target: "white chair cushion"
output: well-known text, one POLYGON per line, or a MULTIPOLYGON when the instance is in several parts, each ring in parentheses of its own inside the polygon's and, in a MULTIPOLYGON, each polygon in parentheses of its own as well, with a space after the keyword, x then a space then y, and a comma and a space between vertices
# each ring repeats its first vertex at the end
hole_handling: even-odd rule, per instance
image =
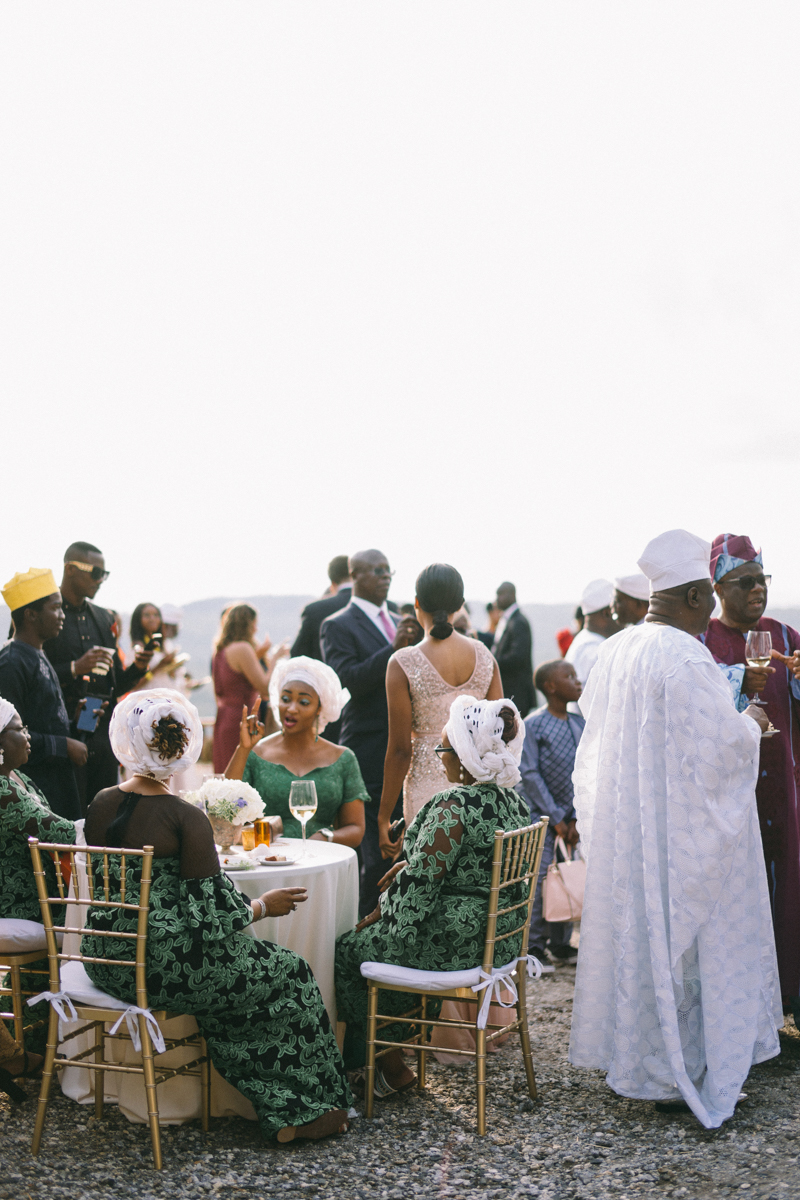
POLYGON ((97 1007, 102 1007, 122 1011, 128 1008, 128 1004, 104 992, 93 984, 81 962, 68 962, 63 964, 60 975, 62 991, 68 994, 75 1004, 79 1004, 97 1007))
POLYGON ((43 923, 29 920, 17 919, 0 919, 0 953, 15 953, 19 954, 28 953, 39 949, 46 950, 46 941, 43 923))
MULTIPOLYGON (((360 969, 363 977, 375 982, 406 987, 423 992, 434 992, 460 988, 471 987, 481 982, 481 966, 469 970, 433 972, 409 968, 396 965, 376 962, 364 962, 360 969)), ((494 969, 494 974, 507 974, 515 969, 516 959, 505 966, 494 969)))

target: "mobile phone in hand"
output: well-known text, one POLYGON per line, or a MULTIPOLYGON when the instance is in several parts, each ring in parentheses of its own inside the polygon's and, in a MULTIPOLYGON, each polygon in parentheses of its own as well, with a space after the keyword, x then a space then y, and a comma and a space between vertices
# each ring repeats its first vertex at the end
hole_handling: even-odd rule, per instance
POLYGON ((401 817, 389 826, 389 835, 392 841, 395 842, 400 838, 401 838, 405 830, 405 819, 401 817))
POLYGON ((99 721, 104 701, 101 697, 87 696, 85 704, 77 721, 77 729, 89 733, 95 733, 99 721))

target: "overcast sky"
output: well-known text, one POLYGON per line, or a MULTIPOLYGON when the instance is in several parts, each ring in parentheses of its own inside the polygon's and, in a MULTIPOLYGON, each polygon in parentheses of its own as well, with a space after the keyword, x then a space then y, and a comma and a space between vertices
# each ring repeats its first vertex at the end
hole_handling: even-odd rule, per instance
POLYGON ((743 531, 763 545, 776 603, 800 603, 798 527, 800 269, 800 10, 795 3, 442 3, 300 3, 36 3, 0 6, 0 331, 4 396, 0 574, 58 563, 73 538, 98 543, 113 574, 99 598, 127 610, 140 600, 183 602, 211 595, 322 591, 329 557, 376 544, 398 570, 393 596, 409 599, 417 572, 434 559, 461 569, 470 596, 488 596, 503 577, 517 581, 521 601, 575 601, 588 579, 630 572, 649 537, 679 525, 703 535, 743 531))

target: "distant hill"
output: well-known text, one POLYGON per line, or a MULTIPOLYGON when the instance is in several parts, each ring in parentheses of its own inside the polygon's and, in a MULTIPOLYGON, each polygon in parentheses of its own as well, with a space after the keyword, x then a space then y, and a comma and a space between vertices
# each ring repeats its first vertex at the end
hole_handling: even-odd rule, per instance
MULTIPOLYGON (((179 637, 181 648, 192 656, 188 668, 196 678, 210 674, 211 644, 217 628, 222 609, 233 599, 244 599, 259 612, 259 631, 262 637, 268 633, 274 644, 284 640, 293 640, 299 627, 300 614, 304 606, 315 597, 298 595, 230 597, 220 596, 191 602, 183 606, 184 618, 179 637)), ((537 664, 559 656, 555 635, 557 630, 571 625, 574 604, 525 604, 520 607, 531 622, 534 639, 534 659, 537 664)), ((212 688, 208 685, 195 691, 192 697, 202 716, 214 715, 215 706, 212 688)), ((768 615, 800 630, 800 608, 769 608, 768 615)), ((484 601, 468 601, 474 626, 481 629, 486 627, 486 609, 484 601)), ((4 640, 10 619, 7 608, 0 604, 0 644, 4 640)), ((128 615, 124 614, 126 632, 122 640, 123 649, 128 654, 130 643, 127 635, 128 615)))

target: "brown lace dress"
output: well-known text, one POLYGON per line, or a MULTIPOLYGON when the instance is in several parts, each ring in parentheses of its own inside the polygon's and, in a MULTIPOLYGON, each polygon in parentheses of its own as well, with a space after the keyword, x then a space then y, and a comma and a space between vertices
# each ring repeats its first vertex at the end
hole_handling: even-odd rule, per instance
POLYGON ((469 679, 457 688, 447 683, 421 650, 415 646, 400 649, 392 656, 407 675, 412 704, 412 754, 410 767, 404 783, 404 815, 407 828, 424 803, 449 786, 434 749, 439 743, 443 727, 449 718, 450 708, 455 697, 462 694, 470 695, 480 700, 486 698, 492 679, 495 663, 493 656, 481 642, 475 640, 475 666, 469 679))

